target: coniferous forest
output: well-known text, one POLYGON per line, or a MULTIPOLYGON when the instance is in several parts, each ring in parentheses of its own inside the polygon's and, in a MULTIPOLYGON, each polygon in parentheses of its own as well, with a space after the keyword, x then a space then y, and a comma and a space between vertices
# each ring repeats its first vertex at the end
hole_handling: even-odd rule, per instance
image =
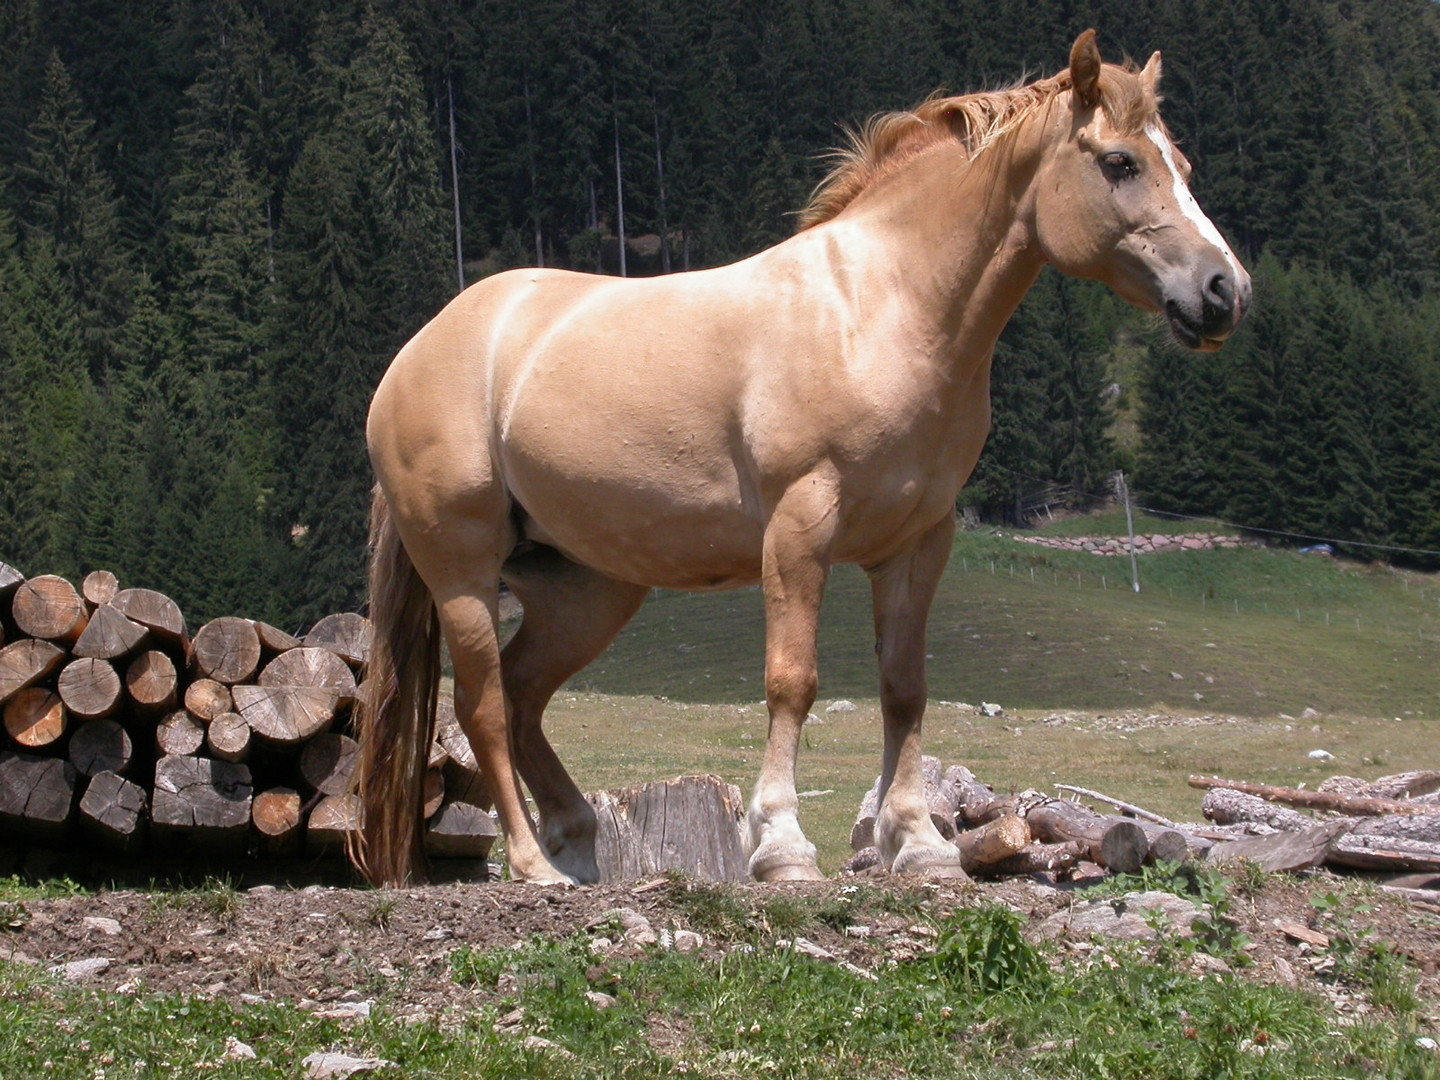
POLYGON ((965 501, 999 521, 1046 485, 1081 501, 1124 467, 1141 504, 1265 528, 1410 549, 1440 549, 1440 11, 1430 0, 990 0, 95 0, 0 0, 0 558, 34 575, 112 568, 126 581, 168 591, 196 621, 238 612, 291 628, 362 602, 369 479, 362 430, 370 393, 395 350, 464 284, 508 267, 540 264, 635 275, 676 272, 733 260, 783 239, 846 127, 944 89, 982 89, 1060 70, 1076 33, 1095 25, 1107 58, 1165 53, 1165 117, 1193 164, 1198 198, 1256 274, 1256 307, 1244 330, 1218 355, 1182 353, 1155 324, 1096 287, 1045 274, 996 349, 994 432, 965 501))

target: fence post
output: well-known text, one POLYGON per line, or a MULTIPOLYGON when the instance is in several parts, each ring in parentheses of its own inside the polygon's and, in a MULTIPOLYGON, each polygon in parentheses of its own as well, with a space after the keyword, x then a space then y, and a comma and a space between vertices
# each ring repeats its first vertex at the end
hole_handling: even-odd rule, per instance
POLYGON ((1124 505, 1126 514, 1133 588, 1137 594, 1141 591, 1138 576, 1138 569, 1133 522, 1133 515, 1128 488, 1123 471, 1118 471, 1116 475, 1117 486, 1124 505))

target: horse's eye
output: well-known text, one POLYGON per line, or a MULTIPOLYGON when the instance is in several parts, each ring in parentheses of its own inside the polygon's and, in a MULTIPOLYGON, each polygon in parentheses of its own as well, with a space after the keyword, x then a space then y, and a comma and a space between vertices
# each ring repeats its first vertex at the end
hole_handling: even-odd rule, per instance
POLYGON ((1119 181, 1131 178, 1138 174, 1138 166, 1134 158, 1127 153, 1118 151, 1105 154, 1100 159, 1101 167, 1109 180, 1119 181))

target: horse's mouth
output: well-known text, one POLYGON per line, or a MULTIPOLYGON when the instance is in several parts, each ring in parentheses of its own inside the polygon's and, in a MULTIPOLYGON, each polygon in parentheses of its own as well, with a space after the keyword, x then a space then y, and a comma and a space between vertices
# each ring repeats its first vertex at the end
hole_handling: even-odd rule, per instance
POLYGON ((1200 322, 1184 312, 1176 301, 1167 301, 1165 312, 1172 335, 1181 345, 1190 350, 1207 353, 1218 351, 1224 343, 1224 339, 1205 336, 1203 332, 1200 322))

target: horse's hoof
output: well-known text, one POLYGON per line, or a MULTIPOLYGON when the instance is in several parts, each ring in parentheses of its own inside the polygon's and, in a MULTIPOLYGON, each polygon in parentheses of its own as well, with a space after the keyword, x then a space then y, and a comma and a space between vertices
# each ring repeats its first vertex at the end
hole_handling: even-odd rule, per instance
POLYGON ((818 880, 827 880, 818 868, 813 845, 806 844, 804 848, 789 846, 762 847, 756 850, 749 862, 750 875, 754 880, 763 882, 818 880))
POLYGON ((947 844, 945 848, 921 847, 906 847, 898 854, 890 868, 892 873, 902 875, 915 875, 933 879, 969 880, 969 876, 960 864, 958 852, 947 844))

